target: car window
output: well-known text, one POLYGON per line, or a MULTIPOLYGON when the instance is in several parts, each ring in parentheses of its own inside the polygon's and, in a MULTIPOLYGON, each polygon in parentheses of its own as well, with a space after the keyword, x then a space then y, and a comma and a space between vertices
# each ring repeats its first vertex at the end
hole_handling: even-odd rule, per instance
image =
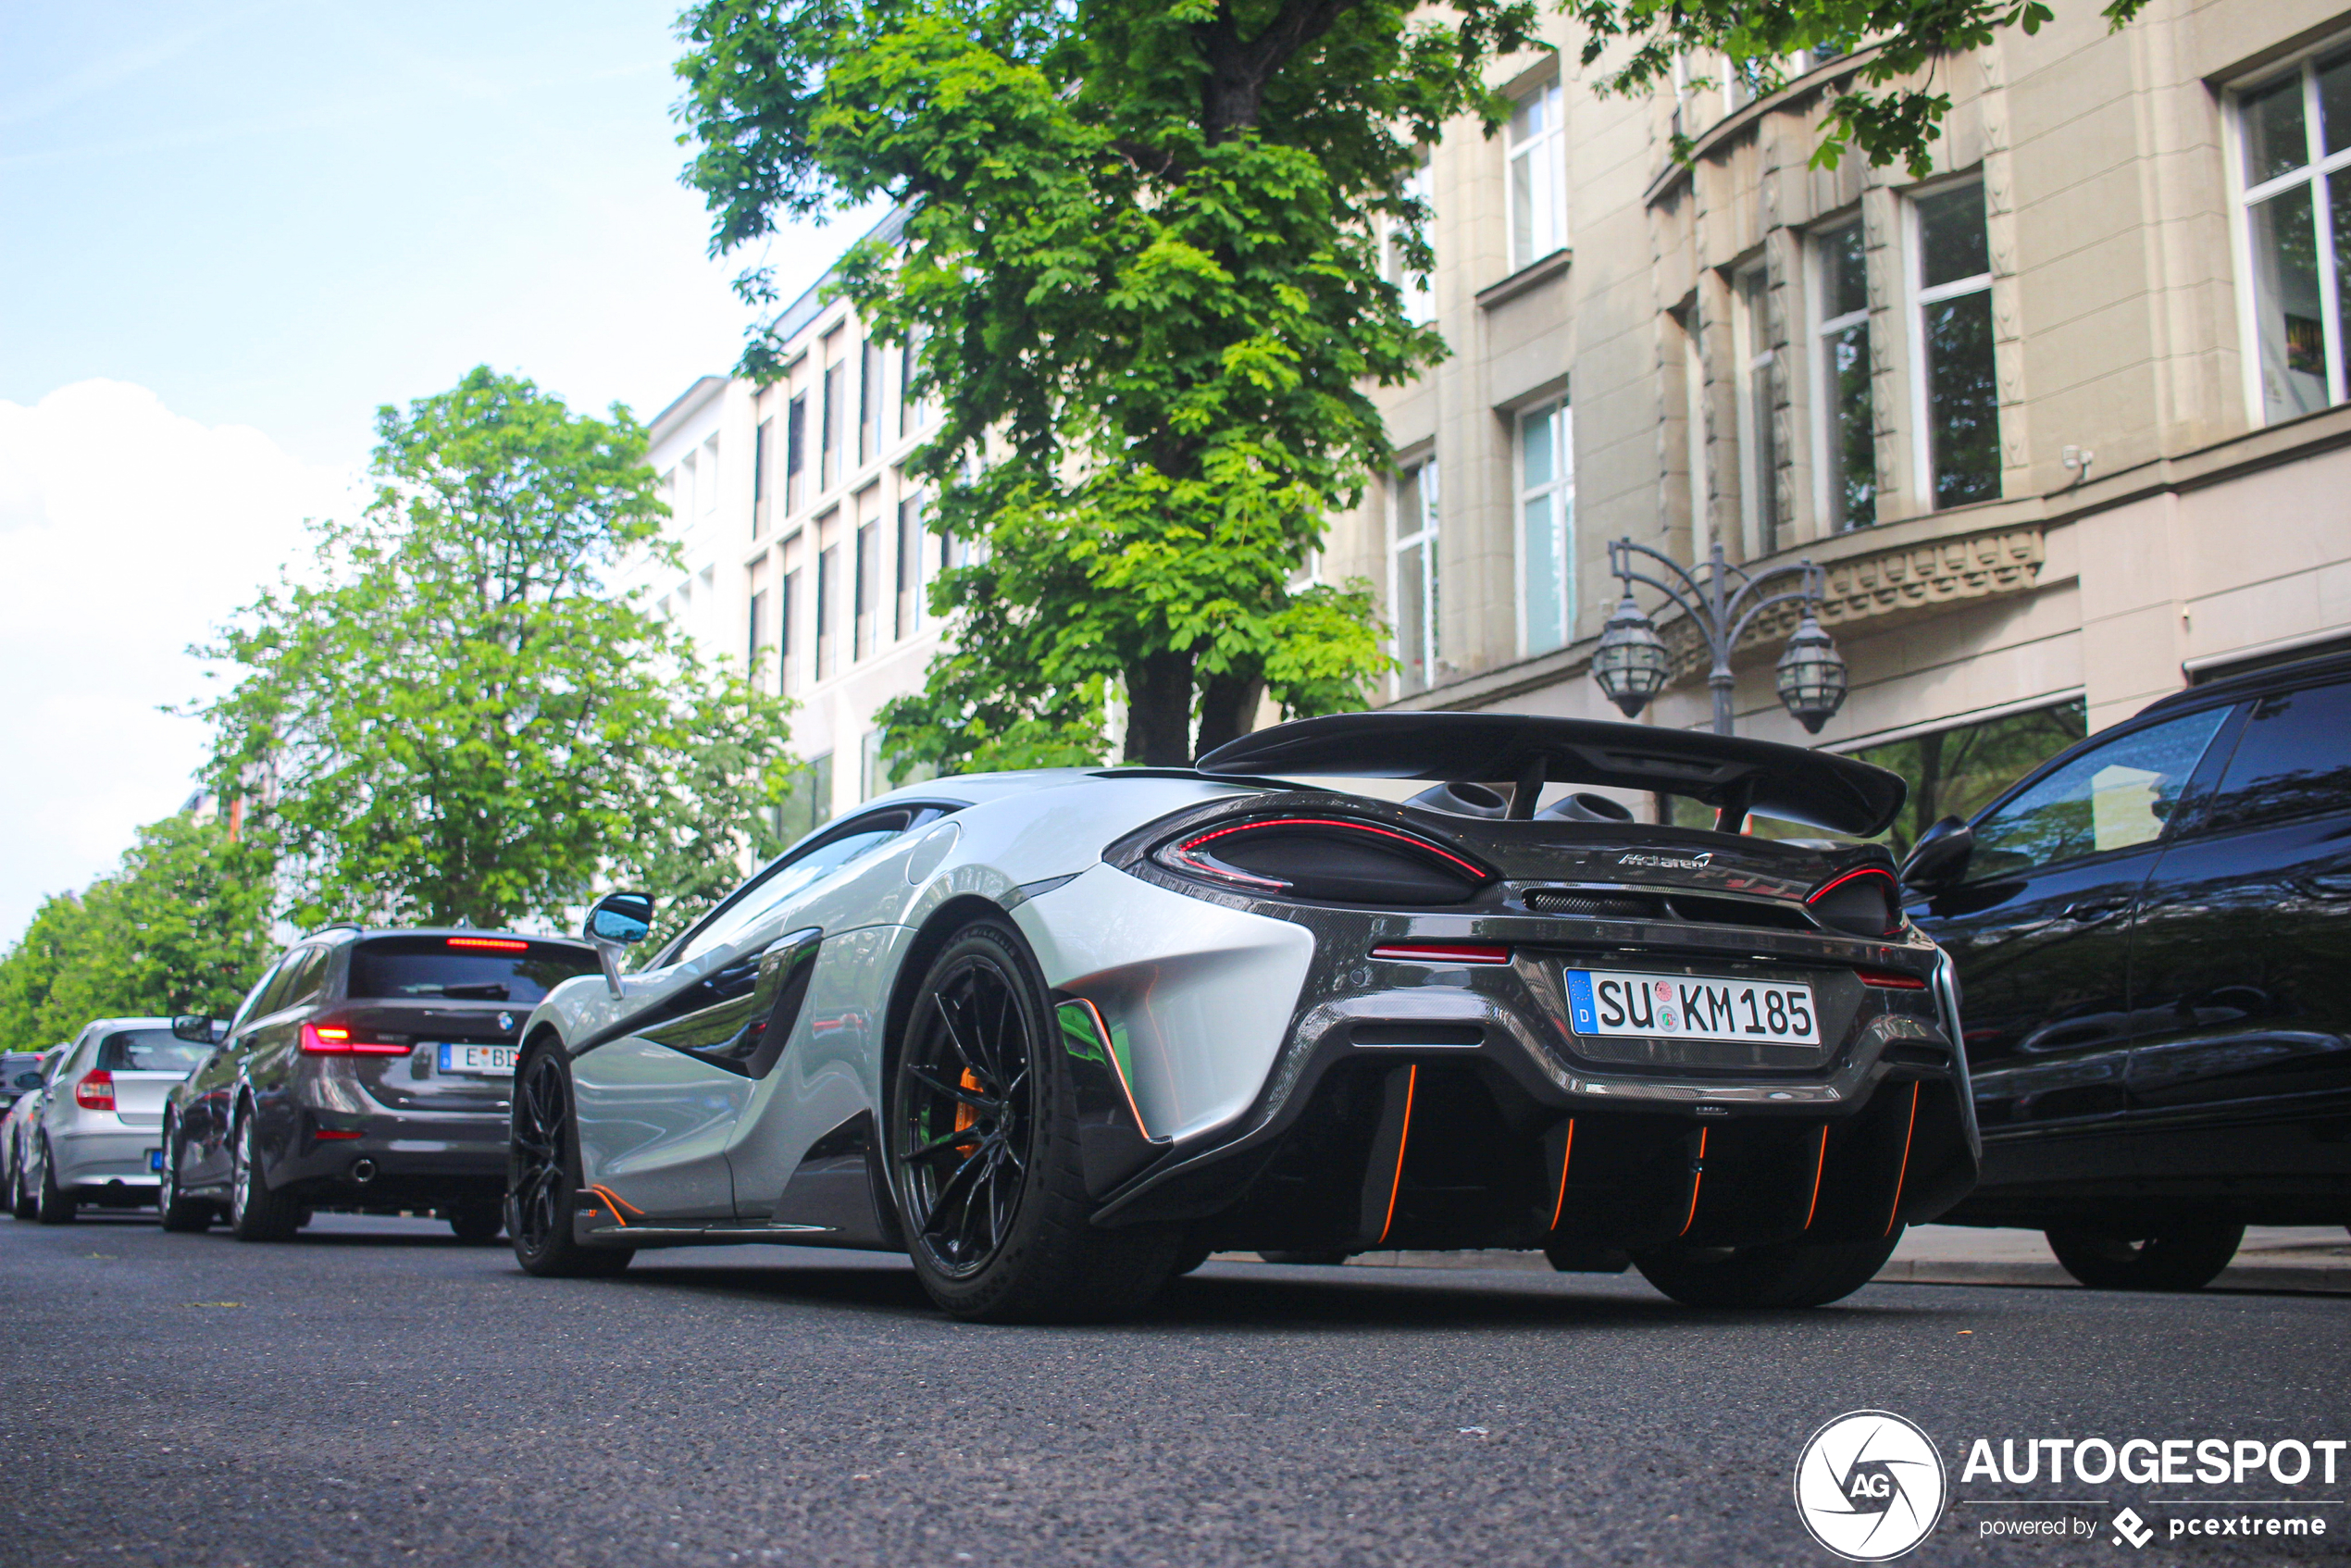
POLYGON ((258 1004, 270 989, 279 973, 279 966, 275 964, 267 969, 250 990, 232 1016, 230 1027, 231 1031, 260 1012, 258 1004))
POLYGON ((562 980, 598 972, 599 963, 593 953, 570 944, 494 937, 404 936, 367 940, 354 947, 347 994, 354 998, 384 999, 444 998, 533 1005, 562 980))
POLYGON ((167 1029, 119 1030, 105 1036, 98 1048, 96 1067, 111 1071, 167 1071, 183 1074, 193 1071, 211 1051, 209 1046, 179 1039, 167 1029))
POLYGON ((307 1000, 316 994, 323 974, 325 954, 323 949, 305 947, 292 952, 280 964, 277 975, 256 1013, 260 1017, 273 1014, 307 1000))
POLYGON ((735 940, 786 899, 836 869, 860 858, 902 834, 914 819, 913 812, 898 810, 843 824, 837 835, 777 865, 731 898, 693 934, 671 962, 686 962, 735 940))
POLYGON ((2151 842, 2158 838, 2210 741, 2232 710, 2222 707, 2184 716, 2089 747, 1976 822, 1967 879, 1978 881, 2010 876, 2090 854, 2151 842))
POLYGON ((2351 682, 2271 695, 2256 702, 2214 797, 2207 825, 2212 828, 2240 828, 2327 813, 2351 810, 2351 682))

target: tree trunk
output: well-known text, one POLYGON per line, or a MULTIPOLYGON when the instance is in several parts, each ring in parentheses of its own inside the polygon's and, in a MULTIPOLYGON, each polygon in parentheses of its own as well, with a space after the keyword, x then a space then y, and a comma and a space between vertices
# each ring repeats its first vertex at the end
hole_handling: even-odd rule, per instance
POLYGON ((1186 767, 1192 762, 1190 740, 1194 655, 1190 652, 1163 651, 1146 656, 1128 667, 1126 678, 1128 703, 1125 760, 1151 766, 1186 767))
POLYGON ((1263 673, 1230 670, 1207 679, 1202 690, 1197 748, 1200 755, 1251 731, 1264 691, 1263 673))

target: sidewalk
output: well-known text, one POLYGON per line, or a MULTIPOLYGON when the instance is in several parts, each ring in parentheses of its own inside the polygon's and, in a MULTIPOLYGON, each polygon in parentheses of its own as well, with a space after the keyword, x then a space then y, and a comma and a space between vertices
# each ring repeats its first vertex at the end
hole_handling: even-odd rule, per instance
MULTIPOLYGON (((2038 1231, 1927 1226, 1910 1228, 1877 1279, 1884 1282, 2080 1288, 2057 1262, 2038 1231)), ((2249 1227, 2234 1261, 2208 1290, 2351 1294, 2351 1230, 2327 1227, 2249 1227)), ((1549 1263, 1539 1252, 1489 1251, 1452 1252, 1392 1251, 1359 1254, 1350 1266, 1548 1270, 1549 1263)), ((1255 1253, 1223 1253, 1218 1261, 1256 1263, 1255 1253)))

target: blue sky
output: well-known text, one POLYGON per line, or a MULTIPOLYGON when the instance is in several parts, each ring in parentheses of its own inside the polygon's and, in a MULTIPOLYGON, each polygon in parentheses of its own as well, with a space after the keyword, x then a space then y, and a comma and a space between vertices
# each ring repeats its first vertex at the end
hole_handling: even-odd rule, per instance
MULTIPOLYGON (((176 807, 202 748, 200 727, 154 711, 198 693, 203 674, 180 650, 242 604, 299 544, 301 517, 339 507, 367 455, 374 408, 444 389, 477 362, 528 375, 585 410, 622 400, 648 419, 697 376, 730 367, 747 318, 727 284, 747 258, 710 259, 700 198, 678 185, 674 10, 609 0, 255 4, 91 3, 0 7, 0 651, 15 679, 0 707, 0 946, 12 940, 41 894, 80 885, 112 864, 137 826, 176 807)), ((813 281, 859 228, 851 223, 780 236, 765 257, 789 289, 813 281)))

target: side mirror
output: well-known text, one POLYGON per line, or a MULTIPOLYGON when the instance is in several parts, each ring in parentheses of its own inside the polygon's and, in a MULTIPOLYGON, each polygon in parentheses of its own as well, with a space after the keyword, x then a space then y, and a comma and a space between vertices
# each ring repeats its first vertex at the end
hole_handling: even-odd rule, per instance
POLYGON ((1904 885, 1931 893, 1954 884, 1964 874, 1973 848, 1972 830, 1966 822, 1956 816, 1947 816, 1934 823, 1922 835, 1900 867, 1899 877, 1904 885))
POLYGON ((174 1038, 185 1041, 208 1045, 218 1043, 225 1035, 227 1023, 200 1014, 174 1015, 169 1029, 174 1038))
POLYGON ((650 931, 653 914, 653 902, 650 894, 622 891, 607 894, 589 910, 582 933, 590 941, 631 945, 644 939, 650 931))
POLYGON ((649 893, 618 891, 605 895, 590 908, 583 923, 583 936, 596 948, 610 992, 616 997, 624 993, 616 957, 622 948, 643 940, 650 932, 653 913, 653 901, 649 893))

